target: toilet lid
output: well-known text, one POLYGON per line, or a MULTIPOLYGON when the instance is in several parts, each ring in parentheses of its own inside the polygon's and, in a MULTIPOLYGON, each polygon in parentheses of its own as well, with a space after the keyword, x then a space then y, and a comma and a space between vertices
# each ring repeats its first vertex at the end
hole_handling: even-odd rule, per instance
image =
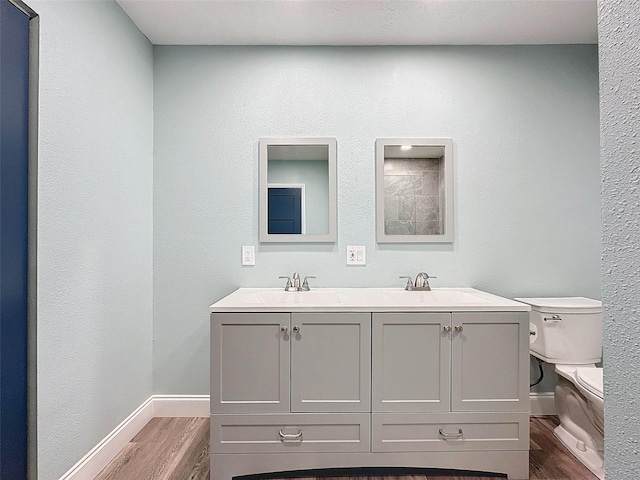
POLYGON ((603 399, 603 368, 578 368, 576 371, 576 379, 581 386, 593 394, 603 399))
POLYGON ((602 313, 602 302, 584 297, 550 297, 548 298, 515 298, 515 300, 532 306, 532 310, 548 313, 602 313))

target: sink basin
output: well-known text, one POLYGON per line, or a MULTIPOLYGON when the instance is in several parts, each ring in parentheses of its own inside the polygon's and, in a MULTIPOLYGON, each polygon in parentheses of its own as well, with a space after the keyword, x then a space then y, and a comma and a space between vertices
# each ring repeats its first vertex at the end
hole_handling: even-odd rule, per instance
POLYGON ((467 292, 456 290, 407 291, 405 290, 384 291, 386 298, 395 304, 402 305, 469 305, 488 304, 489 302, 485 299, 467 292))
POLYGON ((337 291, 315 291, 289 292, 282 290, 265 290, 252 293, 247 300, 248 303, 263 304, 284 305, 320 305, 340 303, 339 297, 337 291))

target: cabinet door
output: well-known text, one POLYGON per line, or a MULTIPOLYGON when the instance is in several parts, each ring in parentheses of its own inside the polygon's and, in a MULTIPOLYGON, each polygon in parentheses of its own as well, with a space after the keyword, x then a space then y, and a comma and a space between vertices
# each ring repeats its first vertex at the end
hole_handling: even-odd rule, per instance
POLYGON ((528 312, 484 312, 482 313, 453 313, 452 318, 452 411, 493 411, 498 412, 517 411, 521 412, 529 410, 529 333, 528 312))
POLYGON ((450 326, 451 317, 450 313, 374 313, 372 321, 372 412, 435 412, 450 411, 450 352, 451 344, 450 335, 444 328, 450 326))
POLYGON ((211 327, 211 413, 282 413, 289 412, 289 382, 290 362, 289 347, 290 335, 281 331, 284 326, 289 333, 290 321, 290 313, 213 313, 211 327))
POLYGON ((293 313, 291 320, 291 412, 370 412, 371 338, 371 315, 367 313, 293 313))

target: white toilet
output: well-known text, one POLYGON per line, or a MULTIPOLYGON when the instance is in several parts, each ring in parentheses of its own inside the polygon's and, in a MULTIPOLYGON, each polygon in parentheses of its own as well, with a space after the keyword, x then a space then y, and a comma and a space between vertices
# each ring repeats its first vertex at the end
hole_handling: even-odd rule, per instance
POLYGON ((602 338, 602 306, 600 301, 579 297, 561 297, 557 298, 517 298, 516 300, 531 305, 530 324, 531 337, 530 354, 548 363, 553 364, 558 375, 558 383, 555 390, 555 403, 560 422, 554 433, 571 452, 600 479, 604 478, 603 460, 604 456, 604 429, 603 369, 594 364, 601 362, 602 338))

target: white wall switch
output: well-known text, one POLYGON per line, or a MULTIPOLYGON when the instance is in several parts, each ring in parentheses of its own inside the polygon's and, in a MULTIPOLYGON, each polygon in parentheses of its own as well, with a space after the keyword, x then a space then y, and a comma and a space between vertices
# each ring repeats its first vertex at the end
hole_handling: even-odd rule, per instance
POLYGON ((366 265, 366 246, 347 246, 347 265, 366 265))
POLYGON ((242 265, 245 266, 251 266, 255 265, 255 247, 253 246, 242 246, 242 265))

